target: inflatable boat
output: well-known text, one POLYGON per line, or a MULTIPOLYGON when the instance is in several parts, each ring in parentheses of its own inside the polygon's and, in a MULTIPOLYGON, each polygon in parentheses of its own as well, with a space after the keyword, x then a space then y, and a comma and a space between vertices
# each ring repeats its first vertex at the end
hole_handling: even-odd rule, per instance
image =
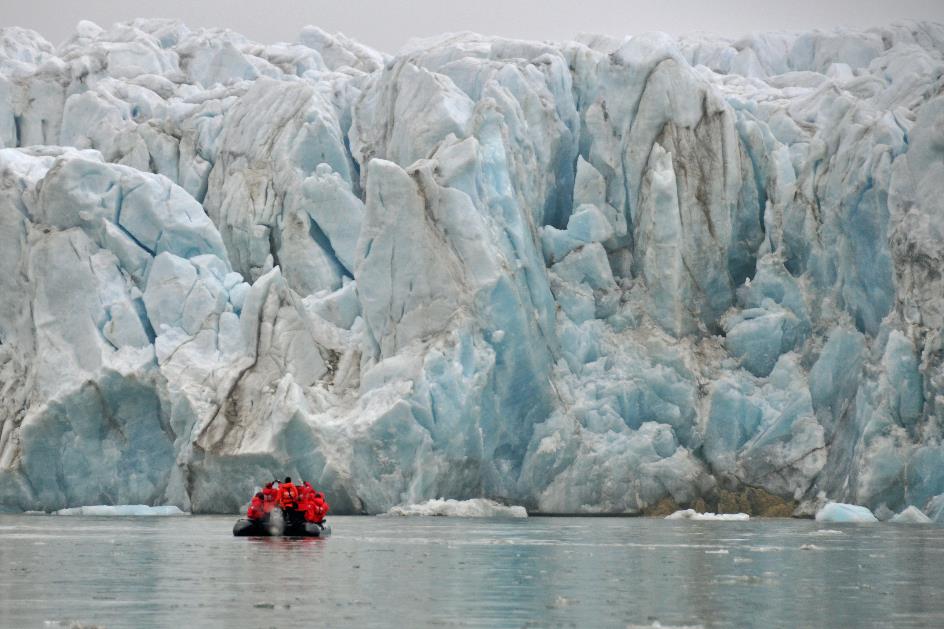
POLYGON ((278 516, 264 520, 252 520, 245 518, 239 519, 234 526, 233 535, 239 537, 326 537, 331 535, 331 526, 301 520, 292 520, 284 521, 278 516))

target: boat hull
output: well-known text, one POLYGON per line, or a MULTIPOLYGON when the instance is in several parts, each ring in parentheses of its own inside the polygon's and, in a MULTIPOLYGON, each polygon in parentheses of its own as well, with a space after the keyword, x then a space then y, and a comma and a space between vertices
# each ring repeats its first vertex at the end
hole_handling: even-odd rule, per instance
POLYGON ((323 526, 310 522, 297 522, 283 523, 274 520, 264 521, 256 521, 243 518, 237 521, 233 529, 233 535, 239 537, 326 537, 331 535, 331 527, 327 525, 323 526))

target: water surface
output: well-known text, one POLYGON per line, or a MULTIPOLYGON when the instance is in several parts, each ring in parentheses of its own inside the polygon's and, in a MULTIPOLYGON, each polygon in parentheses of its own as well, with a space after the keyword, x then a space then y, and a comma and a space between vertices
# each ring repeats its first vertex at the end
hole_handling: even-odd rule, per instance
POLYGON ((647 626, 919 627, 944 626, 944 528, 935 526, 871 525, 824 525, 809 521, 692 522, 642 518, 533 518, 518 520, 431 518, 334 517, 332 538, 305 540, 232 538, 233 518, 207 516, 171 518, 0 516, 0 628, 52 627, 74 623, 107 627, 218 627, 543 626, 608 627, 647 626))

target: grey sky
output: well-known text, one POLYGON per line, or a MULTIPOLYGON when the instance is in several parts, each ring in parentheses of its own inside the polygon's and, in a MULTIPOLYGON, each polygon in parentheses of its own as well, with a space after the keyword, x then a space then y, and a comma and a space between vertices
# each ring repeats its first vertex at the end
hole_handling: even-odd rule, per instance
POLYGON ((394 53, 408 38, 462 30, 529 39, 568 39, 582 31, 620 36, 658 29, 675 34, 702 30, 724 36, 739 36, 751 31, 796 30, 838 26, 863 27, 886 24, 899 19, 923 19, 944 22, 944 0, 719 0, 647 0, 643 2, 624 0, 413 0, 404 3, 391 0, 163 0, 144 3, 125 0, 98 0, 91 2, 60 0, 0 0, 0 25, 34 28, 57 45, 70 35, 79 19, 89 19, 103 26, 134 17, 172 17, 181 19, 190 26, 227 26, 261 42, 294 41, 301 27, 311 23, 331 32, 340 31, 375 48, 394 53))

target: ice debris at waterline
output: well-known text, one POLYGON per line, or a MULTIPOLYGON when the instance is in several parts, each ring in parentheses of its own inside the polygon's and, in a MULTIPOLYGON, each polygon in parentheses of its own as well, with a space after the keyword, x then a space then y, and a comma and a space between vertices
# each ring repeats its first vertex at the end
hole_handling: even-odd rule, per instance
POLYGON ((68 516, 138 516, 149 517, 183 516, 191 514, 182 511, 176 506, 119 505, 95 505, 61 509, 56 511, 53 515, 68 516))
POLYGON ((388 511, 386 515, 397 516, 435 516, 458 517, 502 517, 525 518, 529 515, 523 506, 506 506, 492 500, 479 498, 466 500, 442 499, 432 499, 421 503, 395 506, 388 511))
POLYGON ((719 514, 707 512, 698 512, 693 509, 686 509, 677 511, 665 517, 666 520, 684 520, 707 521, 745 521, 750 519, 750 515, 745 513, 723 514, 719 514))
POLYGON ((561 43, 518 41, 466 33, 415 41, 393 56, 307 26, 293 43, 259 44, 224 29, 192 29, 171 20, 137 20, 103 28, 86 21, 58 48, 25 28, 0 31, 0 217, 0 510, 55 509, 99 502, 171 504, 192 512, 236 512, 257 478, 291 474, 324 489, 337 513, 375 513, 435 498, 485 495, 539 512, 644 513, 660 504, 717 508, 719 492, 752 487, 811 512, 821 497, 898 511, 944 494, 944 339, 944 26, 907 22, 863 31, 754 34, 739 40, 647 34, 625 39, 589 36, 561 43))
POLYGON ((921 524, 930 523, 933 521, 927 515, 917 508, 913 506, 910 506, 892 518, 888 521, 892 523, 913 524, 921 524))
POLYGON ((829 502, 815 513, 815 520, 819 522, 846 523, 869 523, 878 522, 878 520, 872 512, 866 507, 857 505, 829 502))

